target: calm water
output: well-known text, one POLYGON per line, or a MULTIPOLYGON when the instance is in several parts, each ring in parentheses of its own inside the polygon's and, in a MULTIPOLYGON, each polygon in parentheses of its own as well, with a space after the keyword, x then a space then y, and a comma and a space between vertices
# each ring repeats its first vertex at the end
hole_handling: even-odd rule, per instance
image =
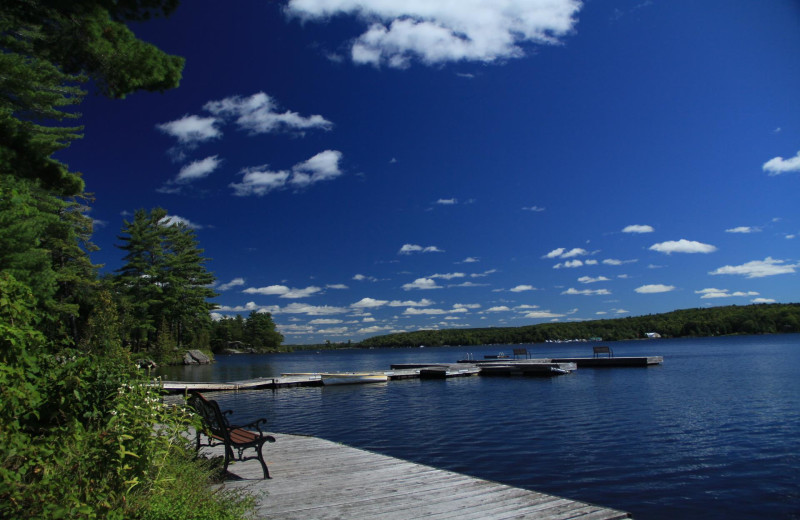
MULTIPOLYGON (((651 368, 581 369, 570 375, 547 379, 470 377, 439 381, 405 380, 381 384, 212 394, 224 407, 235 410, 235 422, 267 417, 270 431, 308 434, 406 459, 518 486, 629 511, 638 519, 743 519, 747 518, 800 519, 800 335, 783 335, 609 343, 617 356, 664 355, 664 365, 651 368)), ((164 377, 168 379, 232 381, 287 372, 385 370, 394 362, 453 362, 469 352, 480 358, 512 347, 447 347, 419 349, 359 350, 255 356, 221 356, 214 366, 176 369, 164 377)), ((591 355, 590 344, 528 345, 535 357, 591 355)))

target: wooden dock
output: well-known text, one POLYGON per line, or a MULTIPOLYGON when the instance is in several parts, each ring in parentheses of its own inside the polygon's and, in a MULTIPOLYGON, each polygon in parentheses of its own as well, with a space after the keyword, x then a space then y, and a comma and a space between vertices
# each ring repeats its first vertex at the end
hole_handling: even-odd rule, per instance
MULTIPOLYGON (((260 464, 256 461, 234 463, 229 468, 232 477, 223 484, 227 488, 243 488, 257 495, 257 518, 268 520, 315 519, 370 519, 403 520, 423 518, 431 520, 468 519, 608 520, 630 518, 628 513, 484 480, 350 447, 314 437, 274 433, 277 443, 266 445, 264 454, 273 479, 263 480, 260 464)), ((202 448, 207 455, 222 456, 222 447, 202 448)))
POLYGON ((614 357, 570 358, 553 359, 552 361, 560 363, 565 362, 575 363, 577 367, 595 368, 641 367, 645 367, 662 364, 663 360, 663 356, 649 356, 647 357, 614 357))
MULTIPOLYGON (((486 360, 461 360, 456 363, 414 363, 392 364, 391 370, 383 372, 391 380, 415 378, 428 379, 441 379, 479 375, 519 375, 528 376, 547 375, 554 369, 570 372, 578 368, 629 367, 646 367, 663 363, 663 356, 652 356, 648 357, 609 357, 587 358, 533 359, 512 360, 508 359, 486 360)), ((163 381, 162 386, 168 393, 179 393, 197 391, 236 391, 262 389, 274 389, 301 386, 323 386, 319 373, 304 373, 302 374, 285 374, 280 377, 260 378, 235 382, 197 382, 163 381)))

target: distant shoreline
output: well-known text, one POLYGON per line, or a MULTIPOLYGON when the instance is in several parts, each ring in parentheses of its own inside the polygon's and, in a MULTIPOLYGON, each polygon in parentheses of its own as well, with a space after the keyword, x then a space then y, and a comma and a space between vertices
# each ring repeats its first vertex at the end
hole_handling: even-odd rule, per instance
POLYGON ((646 340, 646 333, 657 333, 661 338, 706 337, 741 335, 794 333, 800 332, 800 303, 772 304, 733 305, 709 308, 694 308, 641 316, 586 321, 547 323, 514 327, 498 327, 459 329, 421 330, 376 336, 357 342, 349 342, 300 345, 282 345, 283 351, 314 350, 329 350, 363 348, 388 348, 487 345, 497 344, 501 345, 543 343, 550 342, 646 340))

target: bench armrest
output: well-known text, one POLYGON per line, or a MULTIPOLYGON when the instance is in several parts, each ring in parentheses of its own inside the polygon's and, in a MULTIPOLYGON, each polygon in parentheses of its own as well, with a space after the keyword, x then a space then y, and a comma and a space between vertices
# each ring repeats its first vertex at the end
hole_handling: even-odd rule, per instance
POLYGON ((261 418, 257 420, 247 424, 242 425, 230 426, 231 429, 243 429, 247 430, 255 429, 259 434, 263 434, 261 426, 263 425, 265 426, 267 422, 265 418, 261 418))

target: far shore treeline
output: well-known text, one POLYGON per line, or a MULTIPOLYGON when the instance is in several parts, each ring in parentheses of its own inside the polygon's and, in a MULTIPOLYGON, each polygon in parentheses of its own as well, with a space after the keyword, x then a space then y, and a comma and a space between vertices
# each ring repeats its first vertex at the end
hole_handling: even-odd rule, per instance
POLYGON ((372 337, 357 343, 333 343, 290 346, 295 349, 358 348, 382 348, 459 345, 506 344, 522 344, 555 341, 601 339, 605 341, 644 339, 647 333, 656 333, 663 338, 718 336, 722 335, 792 333, 800 332, 800 303, 784 304, 758 304, 743 306, 728 306, 679 310, 665 313, 623 318, 573 322, 548 323, 516 327, 502 327, 432 330, 397 333, 372 337))

